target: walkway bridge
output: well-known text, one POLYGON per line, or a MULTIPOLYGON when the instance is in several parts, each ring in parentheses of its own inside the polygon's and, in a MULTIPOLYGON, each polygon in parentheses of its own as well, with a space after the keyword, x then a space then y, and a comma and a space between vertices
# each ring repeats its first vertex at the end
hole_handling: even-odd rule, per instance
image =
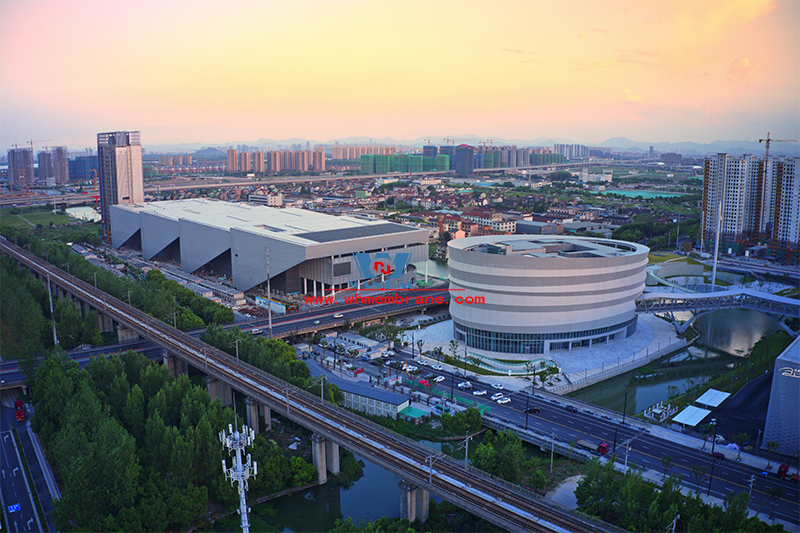
POLYGON ((401 477, 402 498, 401 507, 404 516, 411 520, 427 518, 428 491, 432 492, 462 508, 510 531, 563 532, 620 531, 613 526, 562 508, 522 488, 463 465, 420 444, 393 433, 350 412, 339 408, 237 359, 138 310, 51 265, 0 237, 0 250, 27 267, 48 285, 54 284, 125 328, 151 341, 166 350, 165 361, 172 369, 188 363, 204 371, 213 399, 232 387, 246 395, 248 425, 258 431, 260 405, 269 424, 272 410, 312 431, 312 448, 320 479, 325 479, 327 470, 338 471, 338 445, 344 447, 401 477))
MULTIPOLYGON (((663 293, 653 292, 645 293, 636 300, 636 313, 664 313, 671 315, 676 312, 687 311, 694 313, 693 317, 684 323, 676 326, 679 332, 685 331, 694 320, 701 315, 715 310, 738 308, 751 309, 781 319, 785 317, 800 317, 800 300, 796 299, 783 297, 750 289, 732 289, 710 293, 663 293)), ((799 334, 781 322, 783 328, 793 335, 799 334)))

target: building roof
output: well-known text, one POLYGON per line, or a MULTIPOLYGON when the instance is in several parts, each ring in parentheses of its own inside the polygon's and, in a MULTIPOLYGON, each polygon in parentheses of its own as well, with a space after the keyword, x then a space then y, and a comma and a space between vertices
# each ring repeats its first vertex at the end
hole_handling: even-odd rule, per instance
POLYGON ((352 239, 412 231, 417 228, 409 228, 392 222, 380 220, 368 220, 343 216, 339 217, 305 209, 289 208, 279 209, 259 204, 226 202, 212 199, 203 198, 114 206, 134 213, 149 214, 175 221, 186 220, 212 227, 219 230, 228 231, 235 228, 304 246, 352 239))
POLYGON ((559 236, 518 235, 474 237, 449 242, 449 246, 470 252, 481 253, 486 253, 490 247, 507 247, 515 255, 540 258, 590 257, 615 257, 649 253, 649 249, 644 246, 629 242, 599 238, 559 236))
POLYGON ((338 380, 335 383, 342 391, 361 396, 370 398, 388 403, 394 405, 399 405, 411 400, 409 396, 387 390, 377 387, 366 386, 348 381, 338 380))
POLYGON ((718 406, 730 396, 730 393, 726 393, 718 390, 713 389, 709 389, 699 398, 696 401, 696 403, 713 408, 718 406))
POLYGON ((694 427, 702 421, 712 411, 692 406, 688 406, 671 420, 676 423, 682 424, 694 427))

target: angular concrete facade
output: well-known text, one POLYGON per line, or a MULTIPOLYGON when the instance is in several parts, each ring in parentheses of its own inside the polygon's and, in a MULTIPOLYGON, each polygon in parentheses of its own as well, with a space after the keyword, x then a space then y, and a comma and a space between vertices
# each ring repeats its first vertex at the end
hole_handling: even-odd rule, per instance
POLYGON ((647 247, 627 242, 592 238, 549 236, 514 235, 510 236, 489 236, 452 240, 449 244, 449 265, 451 298, 450 309, 456 337, 474 348, 502 353, 545 354, 553 350, 578 348, 629 336, 636 328, 635 299, 643 293, 649 251, 647 247))
POLYGON ((775 361, 765 428, 761 446, 764 450, 768 441, 776 441, 779 445, 778 452, 787 455, 794 455, 800 448, 800 386, 800 337, 797 337, 775 361))
POLYGON ((427 260, 428 230, 379 220, 364 220, 351 217, 337 217, 308 210, 271 208, 262 205, 224 202, 207 199, 195 199, 131 205, 112 206, 112 242, 115 247, 140 244, 145 260, 161 254, 180 262, 182 270, 190 273, 203 268, 232 278, 234 286, 241 290, 248 290, 265 282, 267 278, 267 253, 273 289, 289 293, 299 292, 322 295, 369 278, 361 275, 354 254, 384 252, 394 257, 399 253, 409 254, 411 264, 427 260))

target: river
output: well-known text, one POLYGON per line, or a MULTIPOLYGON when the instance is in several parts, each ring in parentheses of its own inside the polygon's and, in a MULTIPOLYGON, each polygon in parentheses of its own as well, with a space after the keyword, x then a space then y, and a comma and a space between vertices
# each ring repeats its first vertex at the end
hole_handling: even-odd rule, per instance
POLYGON ((700 316, 695 322, 695 327, 701 334, 696 344, 687 349, 652 363, 641 369, 634 370, 568 395, 621 413, 625 407, 625 395, 627 392, 627 413, 638 413, 659 402, 668 400, 668 386, 678 387, 682 394, 689 379, 702 383, 739 362, 742 355, 746 355, 760 338, 779 329, 779 324, 775 319, 752 310, 734 309, 717 311, 700 316))

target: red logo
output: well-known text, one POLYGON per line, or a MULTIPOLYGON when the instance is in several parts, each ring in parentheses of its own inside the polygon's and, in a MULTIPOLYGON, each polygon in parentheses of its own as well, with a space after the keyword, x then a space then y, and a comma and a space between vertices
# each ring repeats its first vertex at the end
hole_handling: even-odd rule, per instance
POLYGON ((372 264, 372 269, 379 273, 386 275, 391 274, 392 270, 392 266, 379 261, 377 261, 372 264))

